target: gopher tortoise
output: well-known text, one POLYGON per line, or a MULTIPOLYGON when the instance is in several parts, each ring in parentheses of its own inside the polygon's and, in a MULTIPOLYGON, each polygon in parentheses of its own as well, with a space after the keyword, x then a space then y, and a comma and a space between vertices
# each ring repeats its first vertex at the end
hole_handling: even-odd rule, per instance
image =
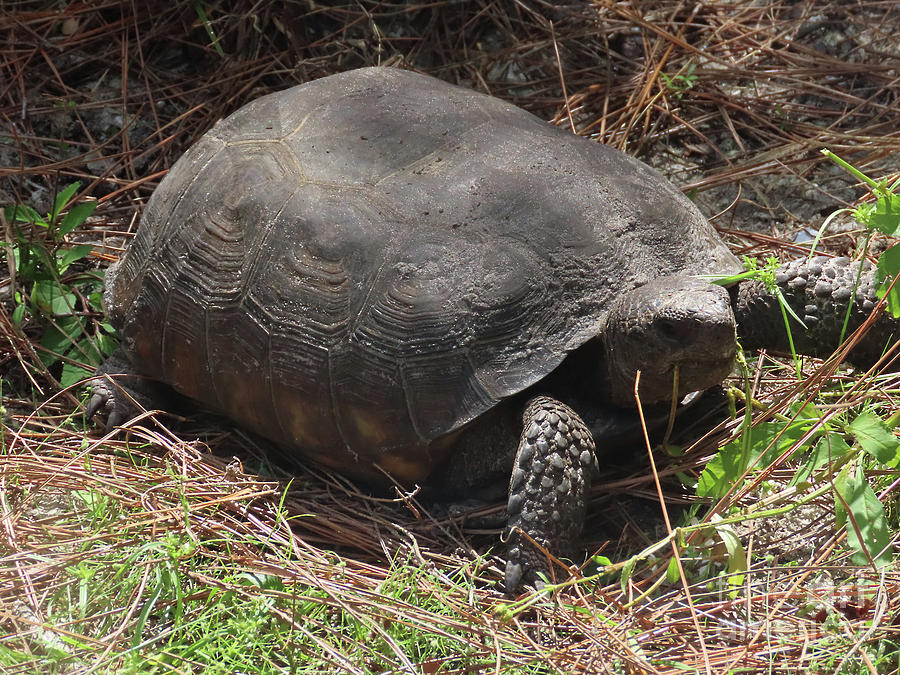
MULTIPOLYGON (((509 103, 419 74, 388 68, 364 68, 303 84, 253 101, 219 123, 184 154, 154 192, 129 251, 107 272, 106 311, 122 335, 121 347, 97 372, 87 414, 103 410, 111 426, 122 421, 129 407, 114 375, 130 374, 162 382, 269 439, 285 451, 370 482, 434 485, 462 497, 504 475, 508 485, 508 589, 545 565, 538 545, 567 554, 580 531, 598 443, 618 408, 634 406, 635 374, 640 370, 639 395, 645 404, 671 400, 676 369, 678 396, 718 384, 732 369, 737 324, 748 346, 784 347, 782 316, 760 283, 745 283, 730 292, 697 276, 740 272, 742 267, 694 205, 657 172, 630 156, 554 127, 509 103)), ((847 302, 857 326, 875 304, 870 270, 853 296, 854 266, 844 259, 817 258, 782 268, 778 281, 811 331, 796 338, 798 350, 814 354, 834 349, 847 302)), ((873 332, 864 359, 876 359, 892 329, 873 332)))

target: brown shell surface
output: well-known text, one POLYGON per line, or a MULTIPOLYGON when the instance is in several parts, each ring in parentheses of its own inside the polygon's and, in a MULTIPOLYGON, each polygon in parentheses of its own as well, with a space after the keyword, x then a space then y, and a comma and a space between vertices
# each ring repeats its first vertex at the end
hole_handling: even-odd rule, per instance
POLYGON ((126 346, 137 370, 223 412, 289 450, 360 476, 379 476, 382 468, 402 480, 421 480, 450 445, 453 431, 547 375, 572 350, 600 332, 612 297, 656 277, 684 270, 694 273, 732 272, 738 264, 696 208, 658 173, 631 157, 549 125, 511 104, 419 74, 388 68, 367 68, 325 78, 260 98, 218 123, 175 164, 150 200, 135 239, 112 277, 112 316, 119 318, 126 346))

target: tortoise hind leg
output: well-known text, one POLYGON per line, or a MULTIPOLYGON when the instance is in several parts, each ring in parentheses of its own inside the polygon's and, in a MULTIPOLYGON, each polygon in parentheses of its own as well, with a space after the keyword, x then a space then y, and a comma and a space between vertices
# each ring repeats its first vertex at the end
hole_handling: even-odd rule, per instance
POLYGON ((511 477, 507 510, 508 519, 505 539, 508 546, 505 584, 508 593, 515 592, 522 580, 537 581, 537 571, 549 571, 546 557, 528 538, 555 554, 570 555, 584 523, 588 492, 593 474, 597 468, 594 440, 587 426, 571 408, 551 397, 539 396, 529 402, 523 415, 523 429, 511 477))

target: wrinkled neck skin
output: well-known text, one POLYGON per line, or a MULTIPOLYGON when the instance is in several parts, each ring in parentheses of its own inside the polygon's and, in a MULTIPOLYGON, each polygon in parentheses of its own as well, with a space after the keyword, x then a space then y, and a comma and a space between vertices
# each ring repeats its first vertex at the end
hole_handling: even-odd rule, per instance
MULTIPOLYGON (((522 397, 523 402, 535 395, 549 393, 576 410, 591 431, 599 451, 607 452, 612 448, 630 448, 643 443, 642 425, 636 411, 633 397, 628 405, 615 404, 610 397, 609 384, 610 372, 607 362, 605 339, 596 337, 569 355, 557 369, 522 397)), ((643 407, 644 425, 651 430, 664 425, 670 413, 670 407, 668 403, 657 406, 647 405, 643 407)), ((633 389, 633 377, 630 384, 633 389)))
MULTIPOLYGON (((832 258, 818 256, 790 261, 780 266, 775 273, 776 283, 795 314, 802 319, 805 327, 790 318, 791 335, 796 353, 827 359, 839 346, 842 340, 847 338, 867 320, 879 301, 876 292, 879 285, 875 277, 875 268, 868 262, 853 261, 845 257, 832 258), (843 322, 849 314, 846 329, 843 322)), ((787 331, 777 298, 759 281, 749 280, 736 285, 731 291, 742 347, 746 349, 763 348, 789 354, 790 350, 787 331)), ((885 312, 881 312, 847 357, 847 361, 857 367, 867 369, 881 360, 882 356, 900 336, 900 321, 885 312)), ((890 371, 900 370, 900 364, 889 357, 882 362, 890 371)))
POLYGON ((662 391, 652 391, 647 395, 646 388, 638 378, 639 371, 643 381, 646 370, 640 367, 635 356, 628 358, 622 358, 622 353, 627 350, 627 345, 618 345, 605 342, 607 353, 603 361, 606 370, 605 378, 608 383, 608 389, 606 396, 610 402, 620 407, 635 408, 639 395, 642 402, 655 403, 666 401, 670 401, 674 390, 674 368, 671 374, 670 383, 667 391, 668 395, 662 391))

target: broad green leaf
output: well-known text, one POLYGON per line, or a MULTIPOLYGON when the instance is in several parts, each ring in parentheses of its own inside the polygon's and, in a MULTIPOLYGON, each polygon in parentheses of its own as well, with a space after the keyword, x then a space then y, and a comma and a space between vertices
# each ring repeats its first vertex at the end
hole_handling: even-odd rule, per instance
POLYGON ((47 229, 48 225, 46 221, 36 210, 29 206, 23 205, 10 206, 5 208, 5 216, 8 221, 12 223, 34 223, 47 229))
POLYGON ((92 372, 74 364, 66 363, 63 366, 60 383, 63 387, 69 387, 89 377, 93 374, 92 372))
POLYGON ((109 356, 115 350, 118 345, 117 340, 109 335, 102 334, 95 336, 94 343, 99 350, 103 357, 109 356))
MULTIPOLYGON (((834 487, 837 493, 842 495, 847 492, 850 479, 850 472, 853 468, 852 463, 844 466, 834 479, 834 487)), ((835 507, 836 525, 839 527, 845 525, 847 518, 847 512, 839 498, 835 494, 835 507)))
MULTIPOLYGON (((94 366, 99 365, 103 358, 96 339, 86 336, 78 340, 76 344, 66 355, 72 358, 94 366)), ((84 335, 84 330, 82 329, 82 335, 84 335)))
POLYGON ((851 212, 852 218, 869 229, 871 227, 872 217, 875 211, 875 205, 867 202, 861 202, 851 212))
POLYGON ((748 568, 746 552, 737 534, 732 526, 718 523, 722 518, 714 513, 712 524, 717 534, 725 546, 728 553, 727 569, 729 573, 728 582, 732 586, 744 584, 744 574, 748 568))
POLYGON ((72 198, 79 188, 81 183, 76 181, 65 188, 56 195, 49 219, 51 223, 56 223, 58 216, 72 198))
POLYGON ((35 279, 34 274, 37 264, 30 252, 30 246, 27 244, 20 244, 13 247, 13 257, 16 271, 23 283, 29 283, 35 279))
POLYGON ((708 463, 701 474, 697 490, 698 496, 714 499, 720 499, 727 493, 731 486, 749 467, 762 468, 767 465, 797 441, 814 421, 810 419, 801 419, 786 428, 777 443, 772 444, 773 439, 780 433, 784 425, 776 422, 768 422, 752 427, 745 433, 749 433, 749 445, 745 447, 745 438, 741 437, 724 446, 717 456, 708 463))
MULTIPOLYGON (((88 296, 88 303, 91 309, 98 312, 103 312, 103 293, 99 291, 95 291, 88 296)), ((112 332, 111 328, 109 332, 112 332)))
POLYGON ((22 320, 23 320, 26 307, 24 303, 18 303, 13 310, 11 318, 14 325, 17 326, 21 326, 22 320))
MULTIPOLYGON (((54 325, 48 326, 41 337, 40 344, 48 350, 58 355, 66 355, 77 345, 76 339, 83 334, 84 329, 79 318, 74 316, 59 317, 54 325)), ((60 357, 41 351, 40 358, 48 366, 58 361, 60 357)))
POLYGON ((804 404, 802 401, 794 401, 789 407, 793 416, 794 416, 796 420, 795 424, 800 422, 802 420, 808 420, 816 422, 822 419, 823 414, 813 403, 809 402, 804 404))
POLYGON ((46 329, 41 339, 41 345, 47 348, 48 352, 42 350, 38 351, 38 355, 42 363, 48 367, 60 361, 60 357, 72 344, 71 339, 63 333, 51 326, 46 329))
POLYGON ((799 468, 790 482, 790 485, 796 485, 805 481, 816 471, 830 461, 834 461, 846 455, 851 449, 842 436, 834 433, 828 433, 820 439, 813 450, 799 468))
POLYGON ((874 213, 870 217, 870 222, 871 226, 889 236, 897 236, 900 232, 900 195, 889 192, 885 186, 883 192, 879 195, 877 199, 874 213))
POLYGON ((696 491, 698 496, 719 500, 725 495, 732 484, 742 473, 739 448, 735 448, 735 442, 725 446, 706 466, 701 474, 696 491))
POLYGON ((684 487, 691 490, 696 490, 698 483, 697 479, 691 475, 684 472, 676 472, 675 475, 681 482, 684 487))
POLYGON ((603 568, 611 565, 612 561, 608 557, 601 555, 593 556, 593 564, 599 567, 603 568))
POLYGON ((61 237, 69 233, 85 222, 85 221, 94 211, 98 205, 98 201, 83 201, 71 208, 62 219, 58 229, 58 236, 61 237))
POLYGON ((900 244, 895 244, 881 254, 877 264, 877 278, 882 282, 877 292, 878 298, 884 298, 887 294, 887 310, 896 318, 900 318, 900 283, 894 285, 889 294, 890 281, 900 273, 900 244))
POLYGON ((57 270, 60 275, 64 273, 72 263, 83 258, 88 256, 94 247, 89 244, 84 244, 61 250, 57 254, 57 270))
POLYGON ((676 558, 673 556, 669 561, 666 573, 666 579, 669 584, 677 584, 680 578, 680 572, 676 558))
POLYGON ((71 315, 78 299, 75 294, 67 290, 63 290, 55 280, 41 280, 34 283, 31 299, 41 312, 48 315, 59 316, 71 315))
POLYGON ((30 281, 47 280, 54 279, 51 271, 55 269, 55 262, 50 256, 45 248, 38 242, 21 244, 16 249, 19 254, 19 263, 16 269, 23 278, 30 281))
POLYGON ((883 464, 889 463, 897 458, 900 450, 900 442, 882 420, 870 413, 863 413, 856 417, 848 427, 848 431, 854 436, 863 449, 883 464))
MULTIPOLYGON (((868 565, 870 557, 878 567, 889 564, 892 560, 890 543, 891 535, 883 507, 867 482, 861 467, 857 467, 854 472, 847 471, 844 480, 834 482, 841 497, 846 503, 856 525, 844 513, 848 543, 854 552, 850 560, 856 565, 868 565)), ((844 510, 840 500, 836 499, 839 511, 844 510)))

